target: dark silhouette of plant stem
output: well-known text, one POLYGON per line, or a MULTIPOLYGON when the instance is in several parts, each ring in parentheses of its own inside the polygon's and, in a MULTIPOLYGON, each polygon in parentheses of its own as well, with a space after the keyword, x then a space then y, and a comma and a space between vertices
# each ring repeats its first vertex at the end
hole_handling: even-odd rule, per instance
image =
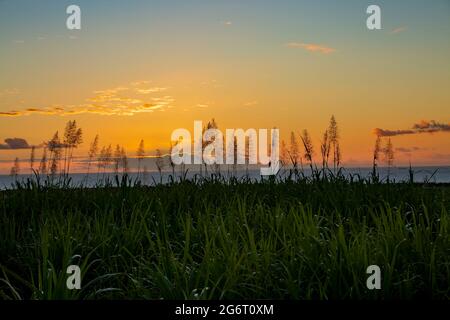
POLYGON ((308 161, 312 172, 313 172, 313 160, 314 150, 312 141, 308 132, 305 128, 300 136, 305 150, 304 156, 307 161, 308 161))
POLYGON ((19 158, 16 157, 14 161, 14 164, 10 171, 10 176, 17 180, 17 177, 20 173, 20 162, 19 158))
POLYGON ((139 180, 140 171, 141 167, 141 163, 145 155, 144 140, 141 140, 138 148, 136 154, 138 162, 138 170, 137 175, 139 180))
POLYGON ((387 174, 388 183, 389 182, 391 170, 392 167, 394 162, 394 152, 393 145, 391 141, 391 138, 388 138, 386 145, 384 149, 384 156, 388 171, 387 174))
POLYGON ((377 137, 375 144, 373 155, 373 159, 372 176, 372 180, 377 182, 379 180, 379 176, 377 170, 378 166, 379 154, 381 150, 381 138, 382 137, 378 136, 377 137))
POLYGON ((87 174, 86 176, 88 180, 88 178, 90 173, 90 169, 93 159, 97 156, 98 150, 99 139, 99 135, 97 134, 91 144, 90 147, 88 154, 88 162, 87 174))
POLYGON ((31 147, 30 160, 30 174, 32 174, 34 170, 35 156, 35 148, 36 150, 35 146, 33 146, 31 147))

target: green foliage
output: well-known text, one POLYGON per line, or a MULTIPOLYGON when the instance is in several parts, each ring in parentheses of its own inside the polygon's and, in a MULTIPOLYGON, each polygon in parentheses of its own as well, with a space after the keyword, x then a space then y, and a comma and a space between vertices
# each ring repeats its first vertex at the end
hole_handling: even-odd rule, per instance
POLYGON ((0 192, 0 299, 98 299, 121 298, 134 299, 233 299, 248 298, 303 299, 401 299, 419 298, 450 299, 450 188, 445 185, 402 183, 375 183, 357 178, 346 179, 317 172, 317 178, 278 181, 271 179, 254 182, 247 179, 222 179, 216 176, 206 179, 174 181, 166 185, 144 186, 125 177, 93 188, 69 187, 67 183, 57 186, 42 182, 18 184, 15 189, 0 192), (69 264, 79 264, 82 271, 82 289, 71 291, 65 288, 66 269, 69 264), (366 287, 366 267, 372 264, 380 265, 382 272, 382 290, 369 291, 366 287))

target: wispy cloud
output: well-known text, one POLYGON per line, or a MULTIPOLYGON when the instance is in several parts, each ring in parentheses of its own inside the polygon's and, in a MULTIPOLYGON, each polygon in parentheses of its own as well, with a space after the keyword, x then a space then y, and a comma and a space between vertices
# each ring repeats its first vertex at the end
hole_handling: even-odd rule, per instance
POLYGON ((145 85, 150 83, 150 81, 146 80, 142 80, 140 81, 136 81, 131 83, 132 86, 138 86, 145 85))
POLYGON ((324 54, 328 54, 332 53, 336 51, 336 49, 326 46, 318 44, 308 43, 290 42, 286 44, 287 47, 292 48, 299 48, 304 49, 311 52, 316 52, 324 54))
POLYGON ((172 96, 168 95, 160 96, 147 96, 144 100, 138 95, 154 93, 156 94, 167 89, 162 87, 152 88, 143 88, 133 84, 130 86, 124 86, 108 89, 94 91, 94 95, 86 100, 86 102, 78 105, 55 105, 44 107, 32 107, 20 110, 13 110, 0 112, 0 116, 9 117, 25 116, 34 114, 47 115, 70 115, 90 113, 90 114, 109 115, 114 115, 129 116, 140 113, 150 113, 156 111, 163 111, 172 107, 175 100, 172 96))
POLYGON ((154 88, 149 88, 137 89, 137 92, 141 94, 148 94, 158 92, 166 91, 167 89, 168 88, 160 87, 152 87, 154 88))
POLYGON ((12 88, 14 89, 8 89, 0 90, 0 97, 11 95, 16 95, 20 93, 18 89, 12 88))
POLYGON ((407 27, 405 26, 401 26, 403 27, 398 27, 390 31, 389 34, 397 34, 403 32, 407 30, 407 27))
POLYGON ((231 26, 232 25, 232 21, 223 21, 222 24, 226 26, 231 26))
POLYGON ((395 151, 402 153, 406 153, 408 154, 413 152, 427 150, 426 148, 417 147, 413 146, 415 147, 399 147, 395 148, 395 151))
POLYGON ((402 135, 406 135, 426 133, 445 132, 450 132, 450 124, 445 124, 437 122, 433 120, 429 121, 423 120, 422 121, 413 125, 411 129, 403 129, 389 130, 377 128, 374 129, 374 134, 381 137, 386 137, 402 135))
POLYGON ((258 104, 258 101, 250 101, 245 103, 244 102, 244 106, 249 107, 254 106, 258 104))

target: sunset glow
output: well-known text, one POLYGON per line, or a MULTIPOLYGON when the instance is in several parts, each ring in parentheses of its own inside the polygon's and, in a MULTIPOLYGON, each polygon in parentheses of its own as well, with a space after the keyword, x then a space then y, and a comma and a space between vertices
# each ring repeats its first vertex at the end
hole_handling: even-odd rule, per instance
POLYGON ((49 140, 57 129, 62 132, 67 121, 75 119, 84 132, 83 143, 74 153, 79 156, 85 156, 95 135, 99 133, 101 145, 122 145, 133 156, 140 140, 144 138, 147 155, 154 155, 156 149, 168 150, 171 132, 177 128, 191 128, 194 121, 216 119, 220 128, 280 128, 281 139, 288 142, 291 131, 309 130, 317 150, 331 115, 336 117, 340 131, 344 166, 370 166, 376 133, 390 133, 396 152, 395 165, 450 165, 450 45, 447 37, 450 30, 450 6, 448 1, 436 1, 432 7, 426 7, 426 1, 398 1, 386 3, 382 31, 369 31, 365 27, 367 1, 323 2, 319 5, 312 1, 264 1, 129 1, 79 1, 83 13, 83 26, 81 30, 68 31, 64 26, 66 1, 30 7, 28 1, 0 1, 0 71, 0 173, 7 173, 15 157, 26 160, 31 150, 11 148, 3 139, 24 138, 29 146, 37 146, 36 155, 40 158, 42 142, 49 140), (435 125, 435 130, 420 129, 426 123, 435 125), (393 134, 401 130, 409 134, 393 134))

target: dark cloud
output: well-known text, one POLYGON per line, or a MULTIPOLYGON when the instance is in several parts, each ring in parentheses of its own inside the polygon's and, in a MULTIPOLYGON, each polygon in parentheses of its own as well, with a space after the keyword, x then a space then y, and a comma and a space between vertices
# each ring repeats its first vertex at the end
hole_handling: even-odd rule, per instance
POLYGON ((400 135, 414 134, 417 133, 413 130, 386 130, 378 128, 375 128, 374 130, 374 134, 381 137, 388 137, 400 135))
POLYGON ((0 112, 0 116, 11 116, 11 117, 20 115, 20 113, 16 111, 11 111, 7 112, 0 112))
POLYGON ((445 124, 439 123, 433 120, 429 121, 425 121, 423 119, 420 123, 412 125, 414 130, 418 130, 424 132, 437 132, 439 131, 450 132, 450 124, 445 124))
POLYGON ((406 153, 411 153, 417 151, 421 151, 426 150, 426 148, 414 147, 407 148, 405 147, 399 147, 395 149, 397 152, 406 153))
POLYGON ((386 130, 385 129, 375 128, 374 131, 375 135, 382 137, 387 137, 401 135, 417 134, 424 133, 446 132, 450 132, 450 124, 445 124, 437 122, 433 120, 429 121, 422 120, 421 122, 413 125, 411 129, 386 130))
POLYGON ((3 141, 5 142, 4 144, 0 144, 0 149, 4 150, 7 149, 13 149, 11 150, 20 149, 28 149, 32 147, 27 143, 28 142, 24 139, 20 138, 8 138, 3 141))

